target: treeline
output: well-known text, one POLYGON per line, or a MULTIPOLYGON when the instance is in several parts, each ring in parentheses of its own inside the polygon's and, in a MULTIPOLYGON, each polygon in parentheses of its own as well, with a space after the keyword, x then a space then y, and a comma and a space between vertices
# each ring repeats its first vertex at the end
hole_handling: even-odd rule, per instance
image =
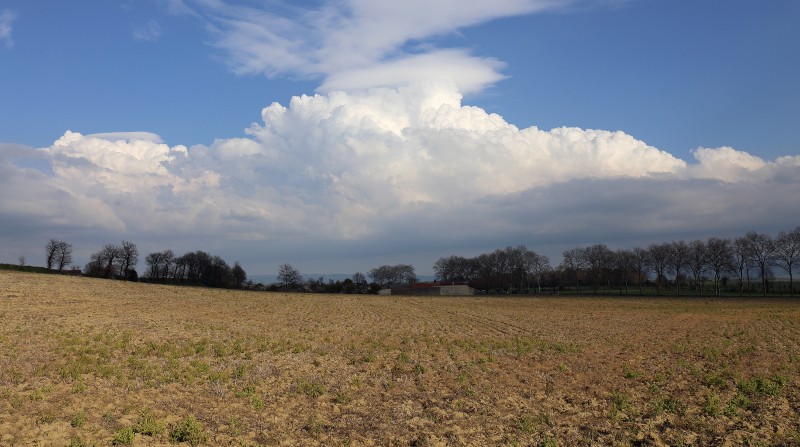
POLYGON ((384 265, 371 269, 367 274, 379 288, 394 287, 401 287, 411 285, 417 282, 417 277, 413 266, 406 264, 400 264, 396 265, 384 265))
POLYGON ((240 289, 245 288, 250 288, 252 284, 248 281, 246 273, 237 260, 232 267, 221 257, 201 251, 188 252, 181 256, 176 256, 172 250, 165 250, 161 252, 155 252, 148 254, 145 260, 147 267, 144 275, 147 281, 165 283, 181 283, 202 285, 207 287, 228 288, 240 289))
POLYGON ((543 276, 551 270, 550 262, 547 256, 541 255, 523 245, 515 247, 508 247, 479 255, 471 258, 456 256, 443 257, 436 261, 433 267, 434 273, 437 281, 448 283, 458 282, 467 284, 484 291, 513 291, 521 293, 529 293, 533 291, 541 291, 543 276))
POLYGON ((376 293, 383 288, 398 287, 408 287, 417 282, 417 276, 412 265, 405 264, 391 265, 381 265, 370 270, 366 275, 357 271, 352 277, 341 280, 326 279, 322 277, 304 279, 301 273, 295 268, 289 264, 282 264, 279 268, 276 278, 277 282, 269 286, 257 284, 253 288, 258 289, 289 291, 298 291, 316 293, 376 293), (367 278, 368 276, 372 281, 368 283, 367 278))
MULTIPOLYGON (((789 232, 781 231, 776 236, 751 231, 740 237, 687 241, 682 240, 651 244, 646 247, 612 250, 605 243, 563 250, 561 264, 552 267, 547 256, 541 255, 523 245, 499 249, 473 257, 449 256, 438 259, 433 266, 436 282, 467 284, 486 293, 536 293, 573 290, 578 293, 645 293, 645 288, 653 288, 658 295, 667 291, 679 295, 683 293, 703 294, 709 282, 713 286, 712 293, 718 296, 729 290, 742 295, 756 293, 766 295, 772 292, 776 271, 788 274, 788 293, 794 297, 794 272, 800 258, 800 226, 789 232)), ((418 281, 413 266, 408 264, 384 265, 372 269, 365 275, 359 272, 344 280, 304 279, 298 270, 286 263, 280 266, 276 284, 254 284, 237 261, 232 267, 222 258, 199 250, 176 256, 172 249, 148 254, 145 259, 146 267, 141 279, 152 282, 190 284, 212 287, 339 293, 374 293, 383 288, 411 286, 418 281)), ((120 245, 108 244, 92 254, 82 273, 89 276, 135 280, 140 279, 135 269, 139 254, 136 244, 123 240, 120 245)), ((62 271, 72 260, 72 245, 52 238, 45 246, 47 270, 62 271)))
MULTIPOLYGON (((187 284, 224 288, 253 288, 253 283, 247 279, 246 273, 237 260, 232 267, 221 257, 201 251, 188 252, 181 256, 176 256, 172 250, 150 253, 145 257, 146 269, 140 277, 136 269, 139 259, 139 251, 135 243, 123 240, 120 244, 107 244, 90 256, 90 260, 83 269, 82 273, 86 276, 134 281, 142 280, 149 282, 187 284)), ((52 239, 45 244, 46 270, 63 272, 67 264, 72 262, 72 245, 64 241, 52 239)), ((80 266, 72 266, 70 273, 80 273, 80 266)))
POLYGON ((553 269, 546 256, 541 256, 523 246, 501 249, 472 258, 453 256, 441 258, 433 265, 437 280, 445 282, 462 281, 487 292, 518 293, 530 293, 534 287, 537 292, 544 286, 556 290, 573 290, 577 292, 630 293, 632 288, 642 295, 646 286, 653 286, 657 294, 661 294, 671 285, 675 294, 686 292, 702 295, 707 281, 713 282, 713 293, 719 297, 732 278, 740 295, 751 294, 755 291, 765 296, 770 292, 776 269, 789 276, 789 295, 794 296, 793 273, 800 257, 800 226, 789 232, 782 231, 776 236, 754 232, 732 239, 712 237, 706 240, 678 241, 651 244, 647 247, 613 250, 603 244, 564 250, 562 263, 553 269))
POLYGON ((120 245, 112 244, 106 244, 101 249, 90 256, 90 260, 86 265, 83 273, 87 276, 107 278, 117 278, 135 281, 139 278, 135 266, 137 265, 139 253, 135 243, 128 241, 122 241, 120 245))
POLYGON ((301 273, 290 264, 286 263, 280 266, 276 278, 277 282, 268 286, 261 284, 257 284, 253 287, 257 290, 288 291, 298 291, 316 293, 377 293, 379 287, 375 284, 367 284, 366 278, 364 274, 360 272, 355 273, 352 277, 341 280, 328 279, 327 281, 322 277, 304 279, 301 273))

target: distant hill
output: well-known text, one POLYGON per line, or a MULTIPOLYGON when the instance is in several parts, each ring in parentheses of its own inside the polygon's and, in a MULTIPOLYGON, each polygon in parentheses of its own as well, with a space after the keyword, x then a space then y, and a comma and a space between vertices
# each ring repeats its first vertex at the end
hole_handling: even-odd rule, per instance
MULTIPOLYGON (((315 274, 304 274, 302 275, 304 279, 316 279, 322 276, 326 282, 329 280, 337 281, 342 281, 349 278, 352 278, 352 274, 332 273, 334 274, 315 274)), ((265 275, 250 275, 247 277, 255 283, 271 284, 277 282, 277 275, 265 275)), ((422 282, 433 281, 435 276, 423 275, 418 277, 418 280, 422 282)))

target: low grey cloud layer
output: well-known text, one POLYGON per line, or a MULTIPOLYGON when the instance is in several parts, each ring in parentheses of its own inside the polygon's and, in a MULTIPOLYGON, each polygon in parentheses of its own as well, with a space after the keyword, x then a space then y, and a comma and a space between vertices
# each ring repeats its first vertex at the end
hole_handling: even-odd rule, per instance
POLYGON ((367 253, 383 259, 443 255, 492 245, 524 243, 558 249, 558 245, 658 238, 671 234, 698 238, 726 231, 763 230, 764 222, 779 229, 794 228, 800 197, 800 155, 768 161, 732 148, 699 148, 692 153, 694 160, 684 161, 621 132, 560 128, 547 131, 532 127, 520 129, 479 108, 463 105, 456 85, 446 82, 426 82, 399 88, 378 88, 359 93, 336 92, 294 98, 286 105, 275 103, 262 110, 262 123, 252 125, 238 138, 219 139, 209 146, 168 146, 156 135, 144 132, 85 135, 69 131, 47 148, 4 147, 0 168, 4 181, 0 208, 5 234, 15 234, 36 221, 43 240, 60 231, 87 232, 113 240, 122 238, 145 239, 154 248, 197 249, 200 240, 233 251, 242 261, 267 266, 295 258, 335 259, 367 253))

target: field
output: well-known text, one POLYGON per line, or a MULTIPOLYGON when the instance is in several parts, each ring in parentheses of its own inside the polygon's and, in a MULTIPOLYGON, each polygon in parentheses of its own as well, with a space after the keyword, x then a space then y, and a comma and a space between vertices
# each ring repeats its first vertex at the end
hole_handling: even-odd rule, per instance
POLYGON ((17 272, 0 272, 0 445, 74 446, 141 445, 376 445, 385 446, 488 445, 552 446, 659 445, 800 445, 800 303, 788 300, 592 298, 478 298, 279 294, 174 287, 17 272))

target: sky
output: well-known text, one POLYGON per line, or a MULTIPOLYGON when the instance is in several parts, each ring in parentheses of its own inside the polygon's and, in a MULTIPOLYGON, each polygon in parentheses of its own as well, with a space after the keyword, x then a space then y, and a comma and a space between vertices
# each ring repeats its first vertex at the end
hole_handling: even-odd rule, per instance
POLYGON ((52 237, 72 242, 79 265, 104 244, 133 240, 143 255, 155 250, 204 250, 241 264, 250 275, 275 273, 279 264, 289 262, 303 273, 353 273, 384 264, 411 263, 421 275, 431 274, 435 259, 453 254, 470 256, 521 243, 559 263, 562 250, 601 242, 621 249, 669 240, 738 236, 750 230, 774 234, 800 225, 800 28, 800 2, 725 0, 406 0, 402 2, 365 0, 87 0, 79 2, 0 0, 0 262, 44 264, 44 243, 52 237))

